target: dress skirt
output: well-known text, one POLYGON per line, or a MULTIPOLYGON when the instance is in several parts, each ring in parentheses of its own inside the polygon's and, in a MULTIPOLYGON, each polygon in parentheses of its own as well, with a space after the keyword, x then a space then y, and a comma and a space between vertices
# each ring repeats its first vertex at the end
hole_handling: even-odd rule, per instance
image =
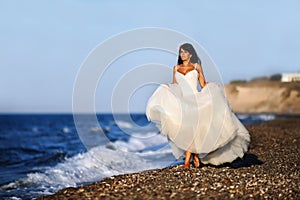
POLYGON ((211 82, 207 84, 200 92, 190 93, 184 94, 184 92, 178 84, 161 84, 152 95, 148 101, 146 111, 146 115, 149 120, 155 123, 162 134, 167 136, 174 155, 177 159, 184 155, 185 151, 199 154, 200 162, 216 165, 232 161, 239 157, 243 157, 244 153, 248 150, 248 146, 250 141, 250 136, 247 130, 232 111, 226 97, 223 87, 216 83, 211 82))

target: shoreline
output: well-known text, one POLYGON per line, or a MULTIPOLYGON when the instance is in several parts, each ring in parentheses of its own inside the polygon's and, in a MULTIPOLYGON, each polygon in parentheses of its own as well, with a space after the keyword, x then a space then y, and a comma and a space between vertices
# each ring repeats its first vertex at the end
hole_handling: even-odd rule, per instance
POLYGON ((220 166, 204 165, 200 168, 183 169, 183 165, 172 166, 166 168, 150 170, 129 174, 125 174, 108 177, 94 183, 74 188, 73 187, 60 190, 52 195, 40 197, 36 199, 123 199, 170 199, 211 198, 222 199, 233 198, 237 199, 265 198, 280 199, 284 198, 293 199, 300 199, 300 118, 289 117, 285 119, 275 119, 261 124, 249 125, 245 125, 251 136, 251 140, 248 151, 242 159, 238 159, 230 164, 225 164, 220 166))

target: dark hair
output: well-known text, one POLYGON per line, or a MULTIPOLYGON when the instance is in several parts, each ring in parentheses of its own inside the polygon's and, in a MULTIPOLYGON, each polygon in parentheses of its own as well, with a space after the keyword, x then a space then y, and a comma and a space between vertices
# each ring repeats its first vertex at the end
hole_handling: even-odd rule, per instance
POLYGON ((190 60, 192 63, 196 63, 201 64, 201 61, 196 52, 194 48, 191 44, 187 43, 182 44, 179 48, 178 61, 177 65, 178 64, 182 64, 183 62, 180 56, 180 50, 182 49, 189 52, 192 56, 190 59, 190 60))

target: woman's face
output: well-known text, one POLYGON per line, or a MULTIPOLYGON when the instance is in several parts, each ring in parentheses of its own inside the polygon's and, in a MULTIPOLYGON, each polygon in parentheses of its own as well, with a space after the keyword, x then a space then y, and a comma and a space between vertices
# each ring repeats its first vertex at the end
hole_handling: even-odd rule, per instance
POLYGON ((188 61, 191 57, 192 55, 187 51, 181 48, 180 51, 180 56, 183 62, 184 61, 188 61))

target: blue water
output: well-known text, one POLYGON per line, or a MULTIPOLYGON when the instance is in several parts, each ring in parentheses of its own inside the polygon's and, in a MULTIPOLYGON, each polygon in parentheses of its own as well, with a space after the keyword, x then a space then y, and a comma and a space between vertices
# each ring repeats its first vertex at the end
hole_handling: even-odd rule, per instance
MULTIPOLYGON (((140 128, 133 126, 131 122, 119 115, 117 119, 111 114, 96 115, 101 129, 94 124, 84 124, 86 130, 86 134, 83 138, 81 134, 77 132, 72 114, 10 114, 8 115, 0 115, 0 169, 1 173, 0 180, 0 199, 31 199, 42 195, 53 194, 58 190, 67 187, 72 187, 96 181, 108 176, 139 171, 156 168, 164 167, 176 163, 172 154, 166 138, 159 133, 154 125, 149 123, 144 114, 132 114, 131 117, 140 128)), ((251 124, 273 119, 274 115, 238 115, 243 124, 251 124)))

